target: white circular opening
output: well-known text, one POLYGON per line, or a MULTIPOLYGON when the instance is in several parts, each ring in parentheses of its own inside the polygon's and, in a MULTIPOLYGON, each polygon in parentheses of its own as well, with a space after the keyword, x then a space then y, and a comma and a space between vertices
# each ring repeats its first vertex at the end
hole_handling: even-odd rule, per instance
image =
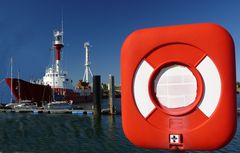
POLYGON ((184 107, 189 105, 193 103, 196 98, 197 92, 197 82, 195 77, 193 74, 187 67, 179 65, 173 65, 162 69, 161 70, 154 81, 154 90, 156 94, 156 96, 161 105, 163 105, 168 108, 175 108, 184 107))

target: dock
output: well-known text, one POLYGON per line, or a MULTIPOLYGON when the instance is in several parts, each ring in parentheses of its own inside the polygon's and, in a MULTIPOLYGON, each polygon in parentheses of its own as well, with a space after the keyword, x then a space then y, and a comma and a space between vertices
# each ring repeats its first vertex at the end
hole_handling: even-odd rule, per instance
POLYGON ((66 114, 83 115, 93 115, 93 110, 78 110, 72 109, 74 110, 66 109, 0 109, 0 112, 4 112, 8 113, 12 112, 13 113, 30 113, 37 114, 41 113, 52 114, 66 114))
MULTIPOLYGON (((17 108, 19 109, 0 109, 0 113, 28 113, 39 114, 43 113, 48 114, 65 114, 82 115, 94 115, 94 110, 90 110, 76 109, 21 109, 17 108)), ((108 108, 106 109, 101 109, 101 114, 105 115, 110 113, 108 108)), ((118 115, 122 114, 120 113, 122 112, 117 111, 113 114, 118 115)))

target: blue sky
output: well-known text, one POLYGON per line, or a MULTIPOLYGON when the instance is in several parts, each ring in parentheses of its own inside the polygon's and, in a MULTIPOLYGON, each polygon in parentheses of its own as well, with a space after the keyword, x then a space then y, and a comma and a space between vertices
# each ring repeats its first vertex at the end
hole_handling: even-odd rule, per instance
MULTIPOLYGON (((239 44, 240 32, 240 1, 216 0, 121 0, 26 0, 0 0, 0 79, 9 76, 10 69, 9 65, 10 57, 14 57, 14 73, 15 77, 19 68, 21 78, 27 80, 31 78, 41 78, 44 74, 45 68, 49 65, 51 53, 49 49, 52 41, 52 33, 54 29, 60 28, 61 22, 61 10, 63 10, 64 22, 64 42, 65 44, 63 57, 64 57, 63 65, 75 82, 83 77, 84 69, 84 57, 85 55, 83 45, 84 41, 88 41, 92 44, 91 53, 91 69, 94 74, 100 74, 102 77, 102 82, 107 82, 108 74, 113 74, 116 78, 116 84, 120 84, 120 51, 122 43, 128 34, 137 29, 162 26, 196 23, 211 22, 219 24, 226 28, 231 34, 235 42, 236 52, 237 76, 237 80, 240 80, 239 54, 240 42, 239 44)), ((0 86, 3 86, 1 82, 0 86)))

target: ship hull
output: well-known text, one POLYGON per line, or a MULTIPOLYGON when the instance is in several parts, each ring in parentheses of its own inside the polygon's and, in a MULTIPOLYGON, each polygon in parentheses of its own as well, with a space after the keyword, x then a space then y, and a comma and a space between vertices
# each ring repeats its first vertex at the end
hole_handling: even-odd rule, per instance
POLYGON ((17 101, 25 100, 29 100, 33 102, 39 102, 37 103, 47 102, 47 103, 51 102, 55 100, 62 101, 60 100, 68 101, 74 104, 77 104, 85 102, 91 102, 93 97, 92 94, 88 95, 80 95, 80 94, 69 89, 52 89, 51 86, 31 83, 20 79, 12 78, 5 78, 5 80, 11 91, 15 97, 17 101))

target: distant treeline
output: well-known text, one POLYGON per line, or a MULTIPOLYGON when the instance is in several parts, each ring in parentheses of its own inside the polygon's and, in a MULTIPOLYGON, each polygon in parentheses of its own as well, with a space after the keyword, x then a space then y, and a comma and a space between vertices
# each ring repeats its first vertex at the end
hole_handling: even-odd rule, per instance
POLYGON ((236 92, 239 93, 240 93, 240 82, 237 81, 236 84, 236 92))
MULTIPOLYGON (((103 98, 107 98, 109 94, 109 88, 108 84, 102 83, 101 87, 102 89, 102 96, 103 98)), ((116 98, 120 98, 121 96, 121 86, 114 86, 115 92, 114 93, 116 98)))

